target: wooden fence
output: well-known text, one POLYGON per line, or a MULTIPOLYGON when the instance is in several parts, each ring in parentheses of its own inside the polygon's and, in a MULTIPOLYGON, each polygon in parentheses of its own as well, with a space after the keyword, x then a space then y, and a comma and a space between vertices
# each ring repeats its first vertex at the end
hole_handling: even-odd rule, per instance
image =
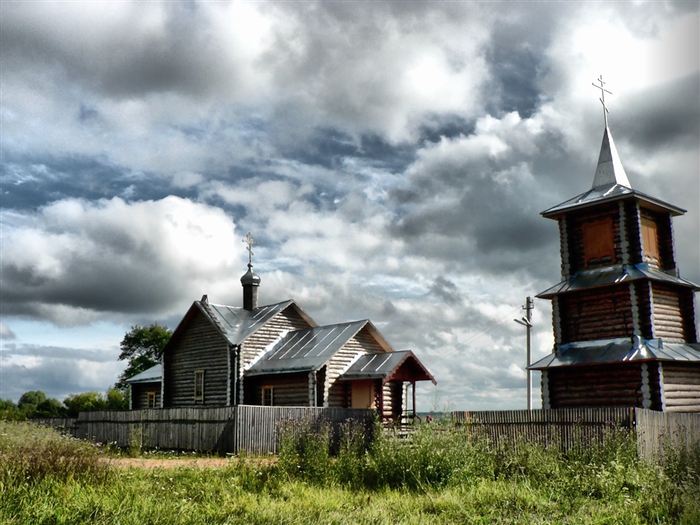
POLYGON ((586 446, 590 444, 602 444, 605 436, 614 428, 632 429, 634 425, 634 410, 627 408, 597 408, 590 409, 485 411, 473 412, 452 412, 452 421, 457 425, 466 425, 474 435, 486 437, 496 443, 506 440, 515 442, 522 441, 539 443, 545 446, 558 445, 567 450, 580 446, 586 446))
POLYGON ((36 420, 40 423, 63 427, 76 438, 123 447, 135 446, 139 447, 224 453, 275 454, 277 450, 280 429, 288 421, 308 421, 312 424, 328 423, 334 427, 350 419, 358 420, 366 424, 373 420, 375 411, 353 409, 298 407, 271 407, 238 405, 234 407, 148 409, 129 411, 105 411, 81 412, 77 419, 36 420))
POLYGON ((635 409, 637 447, 639 456, 646 459, 658 461, 663 459, 664 449, 668 446, 689 449, 700 446, 700 413, 661 412, 641 409, 635 409))
MULTIPOLYGON (((279 433, 282 426, 289 421, 308 421, 313 424, 325 422, 336 428, 342 422, 352 419, 368 424, 374 420, 375 412, 371 410, 297 407, 269 407, 240 405, 235 407, 149 409, 130 411, 81 412, 77 419, 39 420, 45 424, 65 427, 74 437, 104 443, 114 443, 121 447, 136 445, 153 448, 225 453, 273 454, 277 452, 279 433)), ((617 408, 594 409, 527 410, 482 412, 451 412, 454 424, 467 426, 470 433, 487 437, 495 442, 506 440, 537 442, 546 446, 557 445, 565 449, 602 443, 612 430, 634 431, 640 457, 653 460, 663 457, 663 446, 668 444, 687 448, 700 445, 700 413, 666 413, 643 409, 617 408)))
POLYGON ((482 412, 452 412, 452 421, 458 425, 465 425, 476 435, 484 436, 497 443, 504 440, 536 442, 548 446, 556 444, 566 450, 591 444, 600 444, 615 430, 634 432, 639 456, 650 461, 662 458, 664 445, 689 448, 700 445, 700 413, 674 413, 635 408, 596 408, 592 409, 526 410, 482 412))

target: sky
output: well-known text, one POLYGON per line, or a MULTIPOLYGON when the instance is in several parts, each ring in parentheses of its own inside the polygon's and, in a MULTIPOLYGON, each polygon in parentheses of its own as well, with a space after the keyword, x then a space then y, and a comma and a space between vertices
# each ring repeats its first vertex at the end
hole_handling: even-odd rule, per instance
MULTIPOLYGON (((262 305, 292 299, 320 325, 369 318, 396 350, 412 349, 438 381, 417 386, 420 411, 517 409, 526 408, 525 329, 512 320, 523 316, 526 296, 534 296, 561 280, 557 224, 539 213, 591 188, 604 128, 600 93, 591 83, 604 76, 610 128, 632 187, 689 211, 674 221, 677 263, 683 278, 700 283, 700 50, 698 2, 438 2, 434 1, 224 2, 25 2, 5 0, 0 4, 0 271, 0 398, 18 400, 23 392, 36 389, 60 400, 72 393, 107 390, 127 365, 117 360, 121 338, 133 326, 157 322, 174 329, 193 301, 206 294, 213 303, 240 306, 247 255, 242 239, 251 231, 257 241, 253 257, 262 305)), ((532 361, 551 353, 553 344, 550 302, 535 298, 532 361)), ((534 407, 540 407, 539 373, 533 373, 534 407)))

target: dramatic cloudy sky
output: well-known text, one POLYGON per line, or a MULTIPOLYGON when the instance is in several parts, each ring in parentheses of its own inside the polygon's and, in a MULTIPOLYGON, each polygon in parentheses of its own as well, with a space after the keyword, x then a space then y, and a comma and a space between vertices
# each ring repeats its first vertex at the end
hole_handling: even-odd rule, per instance
MULTIPOLYGON (((41 389, 54 398, 89 390, 106 391, 123 369, 117 346, 129 326, 157 321, 174 328, 192 301, 207 293, 212 302, 241 305, 240 281, 247 261, 242 238, 251 230, 258 241, 254 259, 263 305, 292 298, 321 325, 369 317, 396 349, 413 349, 439 382, 419 387, 419 408, 525 408, 525 334, 515 322, 526 299, 560 280, 557 226, 538 213, 590 188, 603 132, 602 109, 592 82, 602 73, 609 89, 610 126, 633 187, 689 210, 675 221, 678 263, 683 277, 700 283, 699 222, 700 76, 698 2, 163 2, 1 2, 1 225, 2 231, 0 398, 18 399, 24 391, 41 389)), ((551 312, 548 301, 535 300, 533 360, 552 351, 551 312)))

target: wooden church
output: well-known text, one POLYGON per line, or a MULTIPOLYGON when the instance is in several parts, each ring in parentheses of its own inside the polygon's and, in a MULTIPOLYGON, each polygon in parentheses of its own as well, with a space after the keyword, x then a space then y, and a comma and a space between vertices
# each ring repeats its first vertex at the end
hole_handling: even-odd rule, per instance
MULTIPOLYGON (((249 257, 248 271, 241 279, 243 291, 243 307, 211 303, 206 295, 191 305, 164 349, 161 363, 127 380, 131 394, 131 409, 172 407, 254 405, 327 407, 376 409, 383 421, 395 421, 406 415, 416 416, 415 385, 417 381, 436 381, 411 350, 396 351, 368 319, 320 326, 292 300, 264 306, 258 306, 258 290, 261 280, 252 270, 253 266, 249 257)), ((251 256, 254 241, 250 233, 246 240, 251 256)))
POLYGON ((603 106, 605 125, 600 153, 591 189, 541 213, 546 218, 556 220, 559 226, 561 262, 561 282, 537 296, 552 301, 553 323, 555 341, 553 353, 530 366, 531 370, 541 370, 542 405, 545 409, 584 407, 637 407, 663 411, 700 412, 700 347, 696 332, 694 294, 700 287, 680 277, 674 255, 672 218, 684 214, 685 210, 632 188, 621 162, 608 126, 603 89, 603 106))

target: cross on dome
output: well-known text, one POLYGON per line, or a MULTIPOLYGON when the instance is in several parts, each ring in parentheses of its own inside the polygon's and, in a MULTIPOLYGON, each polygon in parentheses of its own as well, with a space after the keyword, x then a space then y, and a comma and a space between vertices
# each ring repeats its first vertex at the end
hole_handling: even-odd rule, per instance
POLYGON ((248 232, 246 236, 242 241, 247 244, 246 249, 249 253, 249 261, 248 266, 252 268, 252 257, 254 253, 252 249, 253 245, 259 244, 254 238, 251 232, 248 232))

